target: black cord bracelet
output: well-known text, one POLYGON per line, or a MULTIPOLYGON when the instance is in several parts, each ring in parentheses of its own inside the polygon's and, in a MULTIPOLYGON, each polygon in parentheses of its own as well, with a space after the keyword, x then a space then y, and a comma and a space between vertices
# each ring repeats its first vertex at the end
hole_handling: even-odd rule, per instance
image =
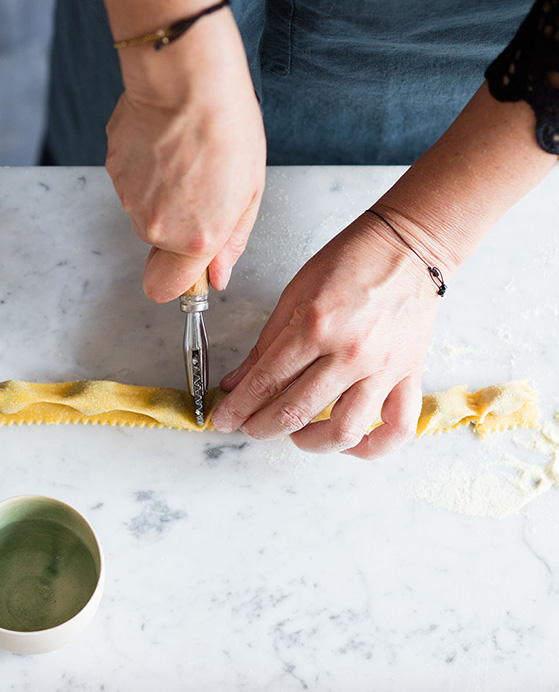
POLYGON ((218 3, 206 8, 191 16, 178 21, 165 28, 161 28, 154 32, 146 35, 120 41, 113 43, 114 49, 119 49, 136 46, 151 42, 155 42, 154 48, 158 50, 181 37, 192 25, 202 17, 213 13, 225 7, 230 5, 230 0, 223 0, 218 3))
POLYGON ((407 242, 394 227, 394 226, 375 210, 371 209, 367 209, 366 211, 376 216, 383 221, 410 250, 426 265, 431 279, 438 289, 436 294, 443 297, 447 289, 441 270, 434 266, 432 266, 407 242))

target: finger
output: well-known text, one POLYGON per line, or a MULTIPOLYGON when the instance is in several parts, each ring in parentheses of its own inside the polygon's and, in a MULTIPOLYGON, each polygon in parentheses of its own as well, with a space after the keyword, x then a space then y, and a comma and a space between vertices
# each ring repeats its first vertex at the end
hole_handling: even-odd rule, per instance
MULTIPOLYGON (((237 224, 231 236, 223 247, 219 245, 220 239, 214 239, 214 246, 207 245, 207 253, 172 252, 171 247, 176 251, 176 241, 170 242, 162 239, 155 244, 157 250, 150 252, 144 273, 144 290, 146 295, 157 302, 167 302, 177 297, 193 285, 208 265, 210 265, 210 280, 213 286, 220 291, 226 287, 233 266, 243 251, 257 216, 261 193, 258 193, 237 224)), ((135 231, 140 238, 145 238, 146 234, 138 221, 131 219, 135 231)), ((190 248, 187 242, 184 249, 190 248)), ((193 250, 198 249, 193 245, 193 250)))
POLYGON ((359 444, 373 423, 377 418, 386 394, 386 388, 372 376, 359 381, 346 390, 332 408, 329 420, 319 421, 311 423, 301 430, 291 435, 292 440, 301 450, 318 453, 330 453, 342 451, 353 448, 359 444))
POLYGON ((224 290, 227 286, 234 266, 246 247, 247 242, 256 220, 261 199, 261 193, 256 193, 250 205, 242 215, 229 238, 223 247, 212 260, 209 266, 210 281, 213 287, 217 290, 224 290))
POLYGON ((231 391, 240 383, 255 364, 261 359, 268 349, 275 341, 286 327, 289 321, 288 318, 290 306, 283 307, 281 299, 264 326, 257 342, 245 360, 234 370, 222 378, 220 386, 227 391, 231 391))
POLYGON ((193 201, 187 191, 178 186, 173 191, 173 195, 166 195, 160 190, 145 191, 145 199, 139 200, 138 194, 132 195, 124 193, 119 194, 124 209, 129 212, 135 231, 139 238, 148 244, 170 252, 190 256, 206 256, 213 258, 223 246, 238 221, 237 212, 232 209, 237 203, 224 201, 222 192, 220 203, 214 200, 206 189, 206 195, 193 201), (157 200, 152 199, 155 195, 159 196, 157 200))
POLYGON ((256 343, 245 360, 234 370, 222 378, 220 385, 225 391, 232 391, 244 378, 262 357, 267 350, 279 335, 284 327, 280 320, 275 318, 275 313, 272 314, 264 327, 256 343))
POLYGON ((210 258, 194 258, 178 254, 157 248, 152 248, 148 256, 144 272, 143 286, 145 294, 151 299, 159 303, 165 303, 178 297, 194 285, 205 270, 210 258))
MULTIPOLYGON (((312 363, 281 396, 256 412, 241 426, 242 431, 255 439, 278 439, 294 433, 305 427, 340 395, 340 391, 348 386, 343 382, 344 368, 343 364, 336 366, 333 357, 325 356, 312 363)), ((348 446, 353 446, 362 438, 362 432, 358 440, 352 437, 348 446)))
MULTIPOLYGON (((157 247, 152 247, 146 260, 143 284, 146 296, 158 303, 164 303, 174 299, 183 293, 195 283, 204 271, 206 266, 203 259, 194 260, 174 253, 170 253, 157 247)), ((130 220, 136 234, 140 236, 140 224, 131 216, 130 220)))
POLYGON ((376 428, 354 447, 349 449, 343 453, 365 459, 371 459, 395 452, 415 435, 419 416, 421 411, 422 399, 419 383, 415 375, 406 378, 394 387, 386 399, 382 408, 381 416, 384 424, 376 428))
POLYGON ((253 414, 286 388, 312 363, 319 357, 318 347, 298 333, 294 335, 293 330, 287 327, 246 374, 240 382, 215 410, 212 416, 214 427, 220 432, 230 432, 237 429, 253 414))

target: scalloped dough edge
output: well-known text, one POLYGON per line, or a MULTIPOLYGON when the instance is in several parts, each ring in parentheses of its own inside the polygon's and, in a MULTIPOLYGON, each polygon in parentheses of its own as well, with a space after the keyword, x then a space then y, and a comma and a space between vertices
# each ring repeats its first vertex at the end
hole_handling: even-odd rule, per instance
MULTIPOLYGON (((216 387, 205 396, 206 418, 203 426, 196 425, 192 399, 185 390, 122 384, 103 380, 90 380, 61 383, 33 383, 10 380, 0 383, 0 425, 84 423, 117 426, 166 428, 194 431, 212 430, 211 413, 226 393, 216 387)), ((475 432, 482 437, 491 432, 519 427, 539 427, 539 413, 536 394, 525 379, 488 386, 471 394, 464 385, 424 396, 422 408, 417 427, 417 437, 449 431, 463 425, 473 424, 475 432)), ((331 404, 314 420, 325 420, 330 416, 331 404)), ((379 417, 371 424, 370 431, 383 423, 379 417)))

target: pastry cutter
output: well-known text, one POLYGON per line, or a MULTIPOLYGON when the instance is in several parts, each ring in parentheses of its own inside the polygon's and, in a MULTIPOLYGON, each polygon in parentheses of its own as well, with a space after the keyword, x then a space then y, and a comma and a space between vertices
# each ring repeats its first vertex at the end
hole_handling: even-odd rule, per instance
POLYGON ((188 389, 194 400, 194 407, 197 426, 204 426, 204 402, 203 398, 207 391, 208 385, 208 347, 207 336, 202 313, 209 308, 208 293, 208 276, 207 269, 200 278, 190 289, 180 296, 180 308, 186 315, 183 347, 188 389))

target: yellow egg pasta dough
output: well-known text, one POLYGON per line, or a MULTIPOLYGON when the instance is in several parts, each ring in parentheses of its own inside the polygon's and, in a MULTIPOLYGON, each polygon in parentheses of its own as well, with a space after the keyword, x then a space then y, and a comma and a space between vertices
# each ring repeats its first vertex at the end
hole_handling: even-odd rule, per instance
POLYGON ((0 382, 0 425, 33 424, 85 423, 149 427, 162 427, 186 430, 198 430, 211 429, 211 411, 225 394, 218 390, 213 390, 206 396, 206 406, 209 413, 203 426, 196 426, 192 397, 186 391, 168 388, 128 385, 107 381, 82 381, 63 383, 32 383, 17 381, 0 382))
POLYGON ((537 403, 537 395, 525 379, 488 386, 471 394, 464 385, 424 396, 422 409, 417 428, 417 436, 443 432, 465 424, 473 424, 475 432, 482 437, 491 432, 520 427, 537 427, 540 415, 537 403))
MULTIPOLYGON (((124 426, 159 427, 195 431, 212 430, 211 413, 226 393, 219 389, 212 389, 205 397, 206 417, 203 427, 196 424, 192 398, 186 391, 168 388, 130 385, 107 381, 81 381, 62 383, 33 383, 18 381, 0 382, 0 425, 83 423, 124 426)), ((424 396, 422 409, 417 428, 417 436, 447 431, 466 424, 473 424, 475 432, 482 436, 494 431, 518 427, 538 427, 539 414, 536 395, 526 380, 492 385, 471 394, 464 385, 424 396)), ((322 420, 329 417, 330 406, 314 420, 322 420)), ((370 429, 383 423, 377 416, 370 429)))

